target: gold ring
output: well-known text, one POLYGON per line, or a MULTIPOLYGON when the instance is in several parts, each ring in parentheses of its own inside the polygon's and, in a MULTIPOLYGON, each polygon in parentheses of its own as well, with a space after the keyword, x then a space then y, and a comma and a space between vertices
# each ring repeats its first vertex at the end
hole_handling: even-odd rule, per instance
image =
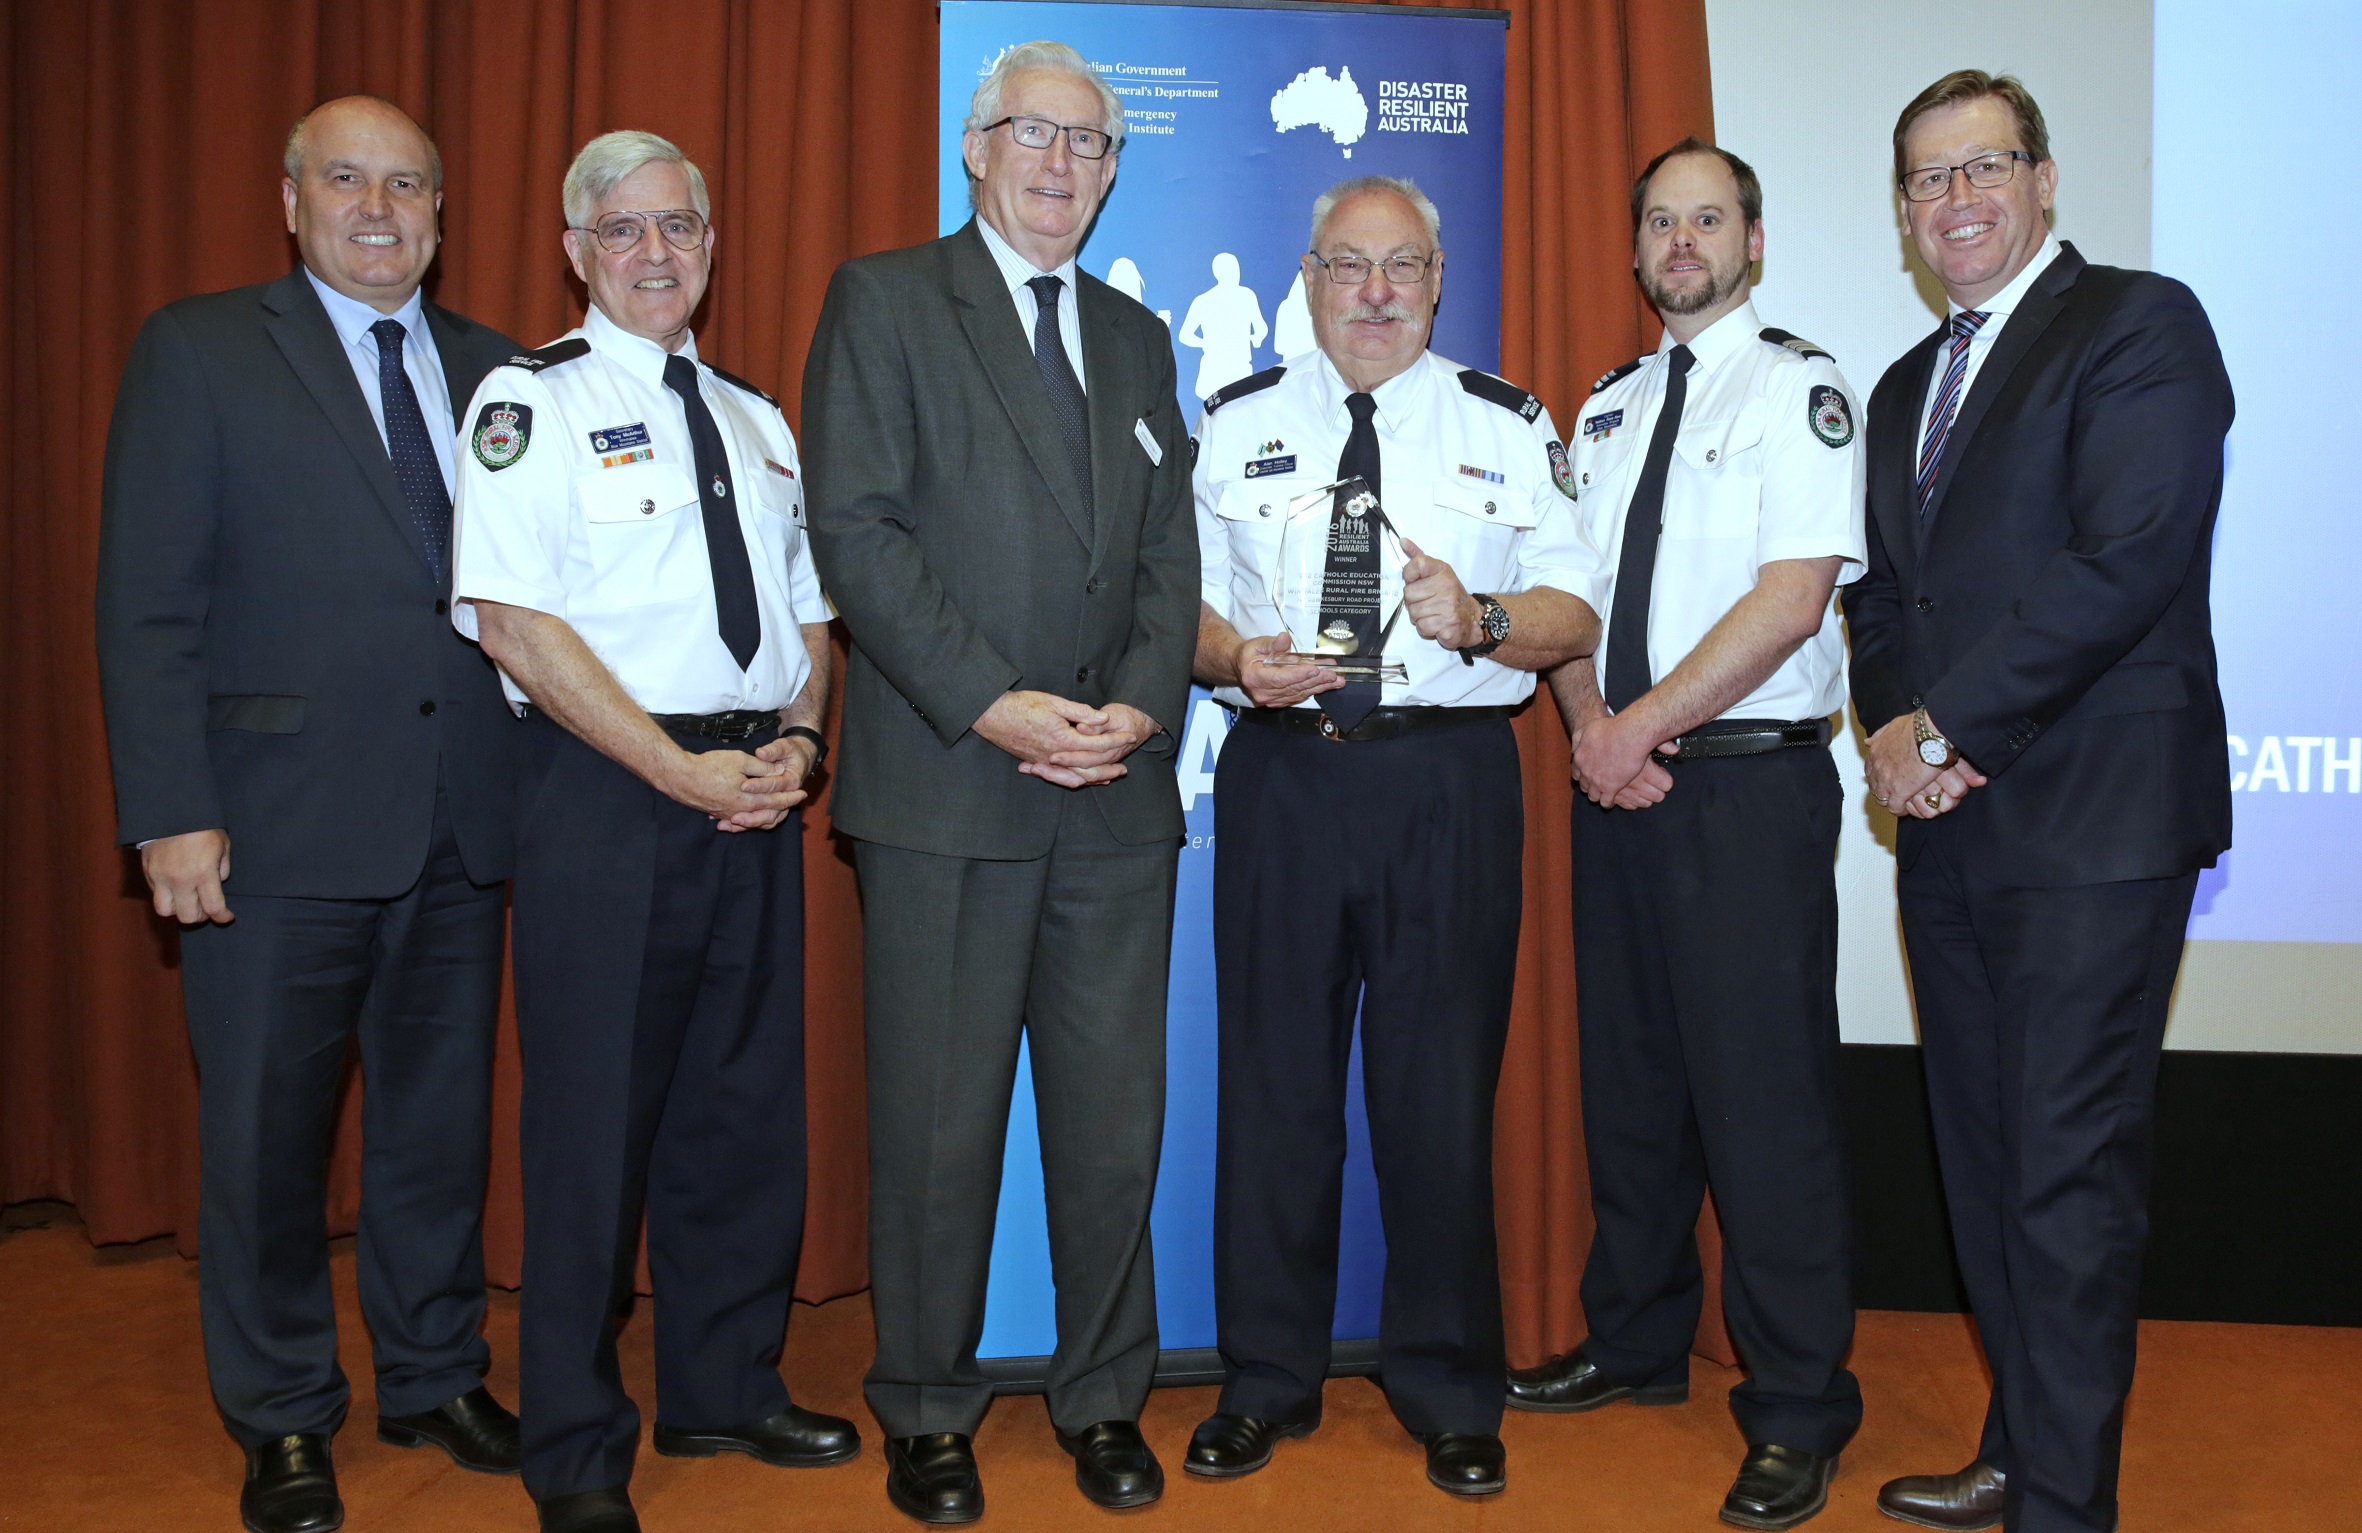
POLYGON ((1923 800, 1929 808, 1940 808, 1942 803, 1943 791, 1939 789, 1929 792, 1923 800))

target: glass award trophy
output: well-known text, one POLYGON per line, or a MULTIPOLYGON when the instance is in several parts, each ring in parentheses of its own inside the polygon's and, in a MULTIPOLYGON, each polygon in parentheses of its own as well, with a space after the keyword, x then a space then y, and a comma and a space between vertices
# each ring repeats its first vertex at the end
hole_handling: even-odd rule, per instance
POLYGON ((1263 663, 1273 665, 1317 664, 1353 681, 1400 682, 1407 678, 1404 664, 1384 658, 1386 644, 1403 605, 1406 551, 1366 480, 1354 477, 1296 497, 1289 502, 1270 590, 1296 652, 1268 657, 1263 663))

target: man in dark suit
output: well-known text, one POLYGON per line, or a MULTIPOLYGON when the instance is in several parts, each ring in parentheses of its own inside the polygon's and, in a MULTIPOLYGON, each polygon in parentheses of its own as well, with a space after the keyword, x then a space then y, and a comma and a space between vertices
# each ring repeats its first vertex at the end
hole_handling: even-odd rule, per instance
POLYGON ((1947 324, 1888 369, 1869 406, 1868 574, 1845 595, 1871 791, 1899 815, 1900 900, 1951 1226, 1994 1383, 1977 1461, 1956 1474, 1899 1479, 1881 1490, 1882 1510, 1928 1527, 2107 1530, 2114 1524, 2123 1405, 2133 1374, 2156 1070, 2197 874, 2230 845, 2230 793, 2209 615, 2209 556, 2233 397, 2207 316, 2186 286, 2158 275, 2088 264, 2046 226, 2057 178, 2039 108, 2017 81, 1964 70, 1938 81, 1906 107, 1894 131, 1895 166, 1915 244, 1951 299, 1947 324))
POLYGON ((185 1009, 200 1076, 200 1288, 209 1374, 220 1414, 249 1457, 241 1514, 257 1533, 336 1528, 343 1519, 327 1444, 346 1411, 324 1230, 324 1152, 347 1048, 357 1035, 366 1087, 358 1287, 374 1341, 380 1440, 442 1446, 465 1467, 506 1474, 519 1461, 516 1419, 486 1393, 480 1220, 487 1165, 489 1085, 511 838, 511 719, 491 666, 446 617, 453 412, 514 343, 420 297, 437 242, 440 158, 418 125, 386 102, 356 96, 318 107, 289 136, 283 197, 302 266, 274 283, 178 301, 152 315, 133 344, 107 448, 97 608, 101 673, 122 843, 137 846, 158 914, 179 920, 185 1009))
POLYGON ((835 274, 810 355, 804 391, 811 530, 821 577, 852 635, 834 823, 855 838, 865 900, 873 1302, 879 1343, 866 1394, 888 1437, 889 1497, 921 1521, 969 1522, 983 1510, 970 1439, 993 1393, 976 1363, 1007 1116, 1021 1032, 1031 1043, 1057 1291, 1058 1347, 1047 1378, 1050 1413, 1085 1494, 1105 1507, 1142 1506, 1162 1493, 1162 1472, 1135 1425, 1158 1355, 1149 1230, 1162 1126, 1166 976, 1181 813, 1173 767, 1195 640, 1198 576, 1187 445, 1165 327, 1073 262, 1118 163, 1122 106, 1069 48, 1040 42, 1013 49, 977 90, 963 142, 978 218, 948 239, 850 262, 835 274))

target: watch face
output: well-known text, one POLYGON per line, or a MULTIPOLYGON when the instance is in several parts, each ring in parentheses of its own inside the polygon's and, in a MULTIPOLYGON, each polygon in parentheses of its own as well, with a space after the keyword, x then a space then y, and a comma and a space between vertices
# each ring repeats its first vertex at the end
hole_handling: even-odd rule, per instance
POLYGON ((1944 766, 1950 753, 1947 742, 1941 738, 1931 738, 1918 742, 1918 751, 1923 761, 1930 766, 1940 767, 1944 766))

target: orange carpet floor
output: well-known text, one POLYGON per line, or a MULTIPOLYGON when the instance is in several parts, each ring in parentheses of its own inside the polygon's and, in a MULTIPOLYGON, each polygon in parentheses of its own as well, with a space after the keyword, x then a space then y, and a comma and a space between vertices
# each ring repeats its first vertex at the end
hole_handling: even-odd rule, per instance
MULTIPOLYGON (((1509 1490, 1485 1502, 1454 1502, 1424 1483, 1421 1456, 1366 1380, 1332 1382, 1320 1432, 1282 1447, 1272 1467, 1240 1482, 1204 1482, 1178 1472, 1186 1436, 1215 1400, 1210 1387, 1153 1394, 1142 1425, 1168 1468, 1169 1492, 1155 1509, 1110 1515, 1080 1500, 1037 1396, 999 1400, 978 1436, 989 1530, 1104 1530, 1120 1515, 1140 1533, 1225 1529, 1326 1530, 1708 1530, 1743 1449, 1722 1398, 1736 1375, 1694 1358, 1692 1402, 1676 1409, 1618 1406, 1585 1416, 1508 1415, 1509 1490)), ((199 1336, 195 1269, 162 1243, 94 1252, 69 1218, 0 1236, 0 1529, 91 1533, 235 1530, 241 1458, 209 1407, 199 1336)), ((2355 1487, 2362 1460, 2362 1331, 2152 1322, 2143 1328, 2141 1369, 2127 1428, 2122 1525, 2127 1533, 2362 1530, 2355 1487)), ((780 1470, 740 1457, 671 1461, 643 1448, 633 1491, 648 1530, 915 1530, 884 1502, 877 1433, 858 1392, 871 1341, 867 1301, 859 1297, 794 1312, 784 1371, 799 1402, 856 1418, 866 1439, 858 1462, 817 1472, 780 1470)), ((1899 1528, 1875 1512, 1875 1488, 1894 1474, 1950 1470, 1971 1456, 1986 1387, 1969 1329, 1959 1316, 1864 1312, 1855 1357, 1868 1412, 1814 1533, 1899 1528)), ((375 1442, 367 1341, 357 1315, 349 1243, 341 1243, 334 1264, 354 1409, 335 1447, 350 1529, 364 1533, 530 1533, 534 1515, 518 1481, 461 1472, 435 1449, 399 1450, 375 1442)), ((494 1392, 514 1405, 516 1296, 495 1292, 490 1312, 494 1392)), ((647 1413, 653 1396, 649 1317, 645 1304, 623 1336, 624 1377, 647 1413)))

